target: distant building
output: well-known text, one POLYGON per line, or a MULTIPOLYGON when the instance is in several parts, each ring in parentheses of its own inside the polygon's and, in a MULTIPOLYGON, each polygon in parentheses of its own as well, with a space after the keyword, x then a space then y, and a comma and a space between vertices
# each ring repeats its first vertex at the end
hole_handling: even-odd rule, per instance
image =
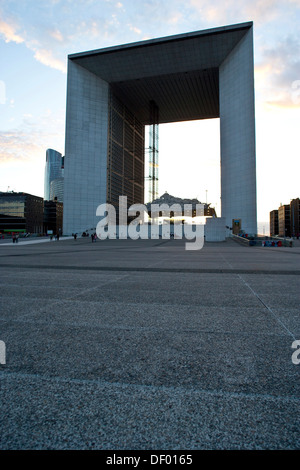
POLYGON ((290 203, 290 209, 291 229, 291 235, 294 237, 299 237, 300 235, 300 201, 298 197, 297 199, 293 199, 290 203))
POLYGON ((274 210, 270 212, 270 236, 278 235, 281 237, 300 237, 300 198, 295 199, 291 200, 290 204, 280 205, 279 210, 274 210))
POLYGON ((19 232, 30 233, 43 233, 43 198, 22 192, 0 192, 0 232, 3 233, 19 232))
POLYGON ((206 203, 202 203, 196 199, 184 199, 170 195, 166 191, 162 196, 146 204, 148 211, 149 216, 151 217, 151 204, 157 204, 159 205, 166 204, 171 207, 174 204, 179 204, 184 211, 184 205, 188 204, 192 206, 192 217, 196 216, 196 208, 197 204, 203 204, 204 208, 204 216, 209 217, 216 217, 216 213, 214 208, 209 206, 211 205, 206 203))
POLYGON ((56 233, 62 234, 63 220, 63 203, 56 200, 57 201, 44 201, 44 232, 46 233, 50 231, 55 235, 56 233))
POLYGON ((64 178, 62 177, 55 179, 50 182, 50 201, 54 201, 56 200, 60 202, 63 202, 64 188, 64 178))
POLYGON ((58 180, 60 182, 53 186, 52 191, 53 198, 57 197, 60 202, 63 202, 63 189, 64 165, 64 159, 62 156, 62 154, 55 150, 51 149, 47 149, 46 154, 45 174, 44 179, 44 200, 46 201, 51 200, 50 189, 51 191, 51 182, 58 180), (58 190, 58 194, 54 194, 56 190, 58 190))
POLYGON ((278 209, 278 235, 281 237, 290 237, 291 235, 291 230, 290 205, 281 205, 278 209))
POLYGON ((270 212, 270 236, 274 236, 279 234, 278 219, 278 210, 274 210, 270 212))

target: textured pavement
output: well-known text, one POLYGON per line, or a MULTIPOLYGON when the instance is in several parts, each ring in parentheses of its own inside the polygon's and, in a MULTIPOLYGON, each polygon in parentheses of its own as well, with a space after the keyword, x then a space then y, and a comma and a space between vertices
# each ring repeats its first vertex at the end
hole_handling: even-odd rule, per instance
POLYGON ((299 449, 300 366, 292 363, 292 342, 300 339, 300 247, 288 248, 244 247, 230 240, 223 243, 207 243, 200 251, 186 251, 181 240, 110 240, 91 243, 91 239, 83 239, 0 246, 1 297, 0 302, 0 339, 6 343, 6 364, 0 365, 1 428, 0 449, 114 449, 118 450, 273 449, 299 449))

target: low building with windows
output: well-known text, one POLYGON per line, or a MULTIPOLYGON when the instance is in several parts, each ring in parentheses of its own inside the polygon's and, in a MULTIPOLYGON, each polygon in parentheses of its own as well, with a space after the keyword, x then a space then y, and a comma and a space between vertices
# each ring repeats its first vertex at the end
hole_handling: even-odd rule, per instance
POLYGON ((63 203, 59 201, 56 200, 52 201, 44 201, 44 233, 56 235, 57 234, 62 235, 63 219, 63 203))
POLYGON ((23 233, 43 233, 43 217, 44 203, 43 198, 23 192, 15 192, 0 192, 0 232, 4 234, 16 232, 23 233))

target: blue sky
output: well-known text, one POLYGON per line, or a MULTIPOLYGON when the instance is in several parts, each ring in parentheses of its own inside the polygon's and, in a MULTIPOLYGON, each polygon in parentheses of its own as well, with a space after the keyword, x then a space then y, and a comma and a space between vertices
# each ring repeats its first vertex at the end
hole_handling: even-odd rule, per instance
MULTIPOLYGON (((249 21, 254 21, 257 174, 258 220, 266 225, 271 210, 300 196, 299 184, 300 166, 300 0, 255 0, 251 1, 221 0, 0 0, 0 190, 24 191, 43 196, 45 153, 47 148, 53 148, 64 154, 67 54, 158 37, 249 21)), ((220 205, 219 170, 219 119, 160 126, 160 194, 166 190, 173 195, 184 197, 196 197, 205 202, 206 197, 218 209, 220 205)))

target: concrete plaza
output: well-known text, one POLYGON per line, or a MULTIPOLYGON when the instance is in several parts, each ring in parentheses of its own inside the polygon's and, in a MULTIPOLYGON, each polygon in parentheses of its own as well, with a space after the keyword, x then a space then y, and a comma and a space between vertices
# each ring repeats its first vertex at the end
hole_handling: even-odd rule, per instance
POLYGON ((222 243, 206 243, 201 251, 186 251, 182 240, 109 240, 92 243, 90 237, 41 243, 0 246, 1 288, 0 323, 0 340, 6 344, 6 364, 0 365, 1 426, 0 449, 110 449, 120 450, 269 449, 299 449, 300 367, 292 362, 292 342, 300 339, 300 247, 286 248, 246 247, 229 240, 222 243))

